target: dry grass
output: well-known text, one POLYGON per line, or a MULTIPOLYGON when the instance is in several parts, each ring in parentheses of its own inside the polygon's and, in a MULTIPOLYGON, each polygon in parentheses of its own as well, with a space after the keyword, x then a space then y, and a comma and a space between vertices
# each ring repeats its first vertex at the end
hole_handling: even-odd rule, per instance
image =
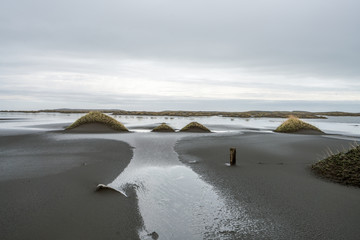
POLYGON ((346 152, 341 152, 336 154, 332 154, 332 155, 312 165, 312 170, 321 176, 336 182, 347 185, 351 185, 355 186, 360 187, 360 147, 358 144, 357 146, 353 146, 353 148, 346 152))
POLYGON ((297 118, 298 117, 290 116, 287 120, 280 125, 275 131, 276 132, 288 133, 292 133, 297 132, 301 130, 313 130, 322 133, 322 131, 316 127, 297 118))
POLYGON ((176 131, 165 123, 163 123, 153 129, 152 132, 174 132, 176 131))
POLYGON ((98 111, 92 111, 77 120, 72 124, 65 129, 68 130, 73 129, 81 125, 91 123, 100 123, 105 125, 117 131, 125 131, 127 132, 128 130, 123 124, 119 122, 115 119, 105 114, 98 111))
POLYGON ((201 124, 197 122, 192 122, 190 123, 181 129, 180 132, 193 131, 210 132, 211 132, 208 128, 201 124))

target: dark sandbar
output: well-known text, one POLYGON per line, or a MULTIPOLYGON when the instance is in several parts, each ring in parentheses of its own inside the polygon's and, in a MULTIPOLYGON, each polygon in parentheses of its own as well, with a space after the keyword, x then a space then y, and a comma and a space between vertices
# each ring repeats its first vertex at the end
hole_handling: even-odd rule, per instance
POLYGON ((228 196, 234 201, 245 207, 249 215, 256 219, 263 221, 264 232, 259 235, 248 236, 248 239, 357 239, 360 234, 359 224, 360 220, 360 192, 359 188, 343 186, 320 178, 311 173, 310 165, 324 157, 328 147, 334 151, 350 145, 350 141, 332 139, 314 135, 280 134, 248 133, 243 135, 231 136, 210 136, 198 138, 186 138, 177 144, 176 149, 181 160, 199 174, 207 181, 219 189, 223 195, 228 196), (233 167, 224 166, 229 160, 229 147, 237 147, 237 165, 233 167), (192 160, 197 160, 197 164, 190 164, 192 160))
MULTIPOLYGON (((10 175, 0 177, 0 240, 31 239, 138 239, 137 229, 141 227, 141 217, 138 212, 135 192, 126 199, 123 195, 112 192, 94 192, 98 183, 110 183, 128 165, 132 156, 132 152, 129 145, 122 142, 110 140, 68 140, 56 141, 46 137, 46 134, 21 135, 9 137, 0 137, 1 164, 18 164, 19 175, 13 168, 10 175)), ((8 165, 7 170, 12 168, 8 165)))

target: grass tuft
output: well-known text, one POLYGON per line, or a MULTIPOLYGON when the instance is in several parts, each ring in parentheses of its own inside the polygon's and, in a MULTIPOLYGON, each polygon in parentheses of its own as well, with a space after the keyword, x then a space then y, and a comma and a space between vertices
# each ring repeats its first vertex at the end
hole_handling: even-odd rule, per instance
POLYGON ((346 152, 341 152, 330 156, 312 165, 312 170, 317 174, 323 177, 342 184, 346 185, 350 185, 360 187, 360 146, 358 145, 353 147, 353 148, 346 152))
POLYGON ((125 131, 127 132, 128 130, 124 125, 115 119, 101 112, 97 111, 92 111, 77 120, 72 124, 65 129, 68 130, 73 129, 84 124, 93 123, 101 123, 117 131, 125 131))
POLYGON ((180 132, 193 131, 210 132, 211 132, 208 128, 201 124, 197 122, 192 122, 190 123, 181 129, 180 132))
POLYGON ((152 132, 175 132, 175 130, 171 127, 165 123, 163 123, 153 129, 152 132))
POLYGON ((321 130, 314 126, 301 120, 296 117, 292 116, 290 116, 290 117, 277 128, 276 128, 275 132, 288 133, 292 133, 297 132, 301 130, 313 130, 318 132, 323 133, 321 130))

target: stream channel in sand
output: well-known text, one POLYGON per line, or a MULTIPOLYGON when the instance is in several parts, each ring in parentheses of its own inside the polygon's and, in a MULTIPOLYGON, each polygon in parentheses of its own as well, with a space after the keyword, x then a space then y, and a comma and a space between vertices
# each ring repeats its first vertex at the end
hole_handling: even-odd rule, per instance
POLYGON ((88 138, 101 138, 119 140, 129 143, 134 149, 133 157, 130 163, 122 173, 107 186, 117 190, 126 196, 126 192, 129 187, 134 187, 136 191, 140 213, 143 219, 144 227, 138 231, 141 239, 152 239, 150 233, 156 232, 160 239, 230 239, 239 234, 245 236, 251 232, 261 231, 259 222, 250 218, 242 207, 220 195, 213 187, 204 181, 188 167, 180 162, 174 148, 177 141, 188 134, 176 133, 125 133, 123 134, 68 134, 56 137, 61 139, 88 138))

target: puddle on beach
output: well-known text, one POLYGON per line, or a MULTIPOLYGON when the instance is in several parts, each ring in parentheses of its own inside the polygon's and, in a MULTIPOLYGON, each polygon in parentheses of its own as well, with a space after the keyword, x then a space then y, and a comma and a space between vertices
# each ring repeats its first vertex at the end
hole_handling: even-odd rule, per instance
MULTIPOLYGON (((231 204, 210 185, 204 181, 193 171, 178 160, 178 155, 174 150, 175 142, 185 135, 180 134, 154 133, 143 134, 139 133, 129 134, 103 134, 91 135, 91 137, 121 140, 130 144, 134 149, 134 154, 130 163, 124 171, 108 186, 117 190, 125 195, 129 187, 135 187, 138 199, 139 208, 144 224, 143 228, 139 232, 140 239, 153 239, 151 233, 156 232, 160 239, 234 239, 234 236, 245 236, 258 231, 256 222, 250 218, 238 204, 231 204)), ((89 138, 89 135, 67 135, 61 138, 89 138)))

